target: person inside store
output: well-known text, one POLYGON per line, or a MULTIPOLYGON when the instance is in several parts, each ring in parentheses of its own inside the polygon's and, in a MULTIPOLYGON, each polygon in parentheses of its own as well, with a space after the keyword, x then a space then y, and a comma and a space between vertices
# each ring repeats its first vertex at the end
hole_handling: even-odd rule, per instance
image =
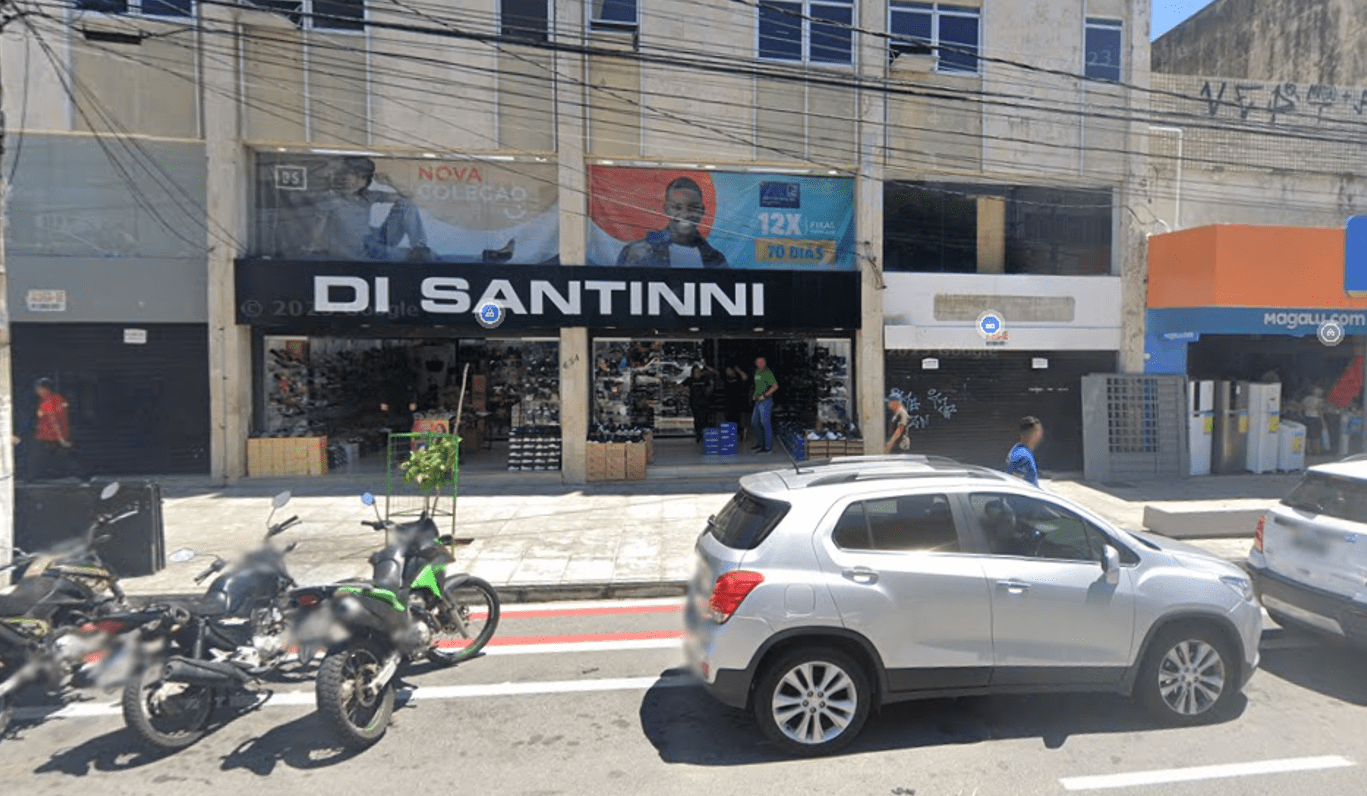
POLYGON ((688 389, 690 410, 692 414, 696 442, 701 443, 703 439, 703 430, 712 426, 711 404, 716 385, 716 371, 705 364, 692 366, 690 375, 683 380, 682 384, 688 389))
POLYGON ((910 453, 910 437, 909 432, 910 416, 903 402, 903 394, 895 390, 889 397, 887 404, 888 410, 891 414, 891 430, 885 449, 885 454, 891 454, 895 452, 910 453))
POLYGON ((391 379, 385 381, 379 406, 381 412, 385 413, 385 425, 391 433, 409 433, 413 431, 414 415, 418 408, 417 395, 413 387, 402 381, 391 379))
POLYGON ((1306 426, 1307 453, 1318 455, 1322 452, 1322 440, 1324 427, 1323 419, 1326 402, 1324 398, 1324 389, 1316 384, 1300 403, 1301 416, 1306 426))
POLYGON ((668 222, 663 230, 649 232, 645 238, 625 245, 619 255, 616 265, 625 266, 700 268, 727 268, 728 263, 724 255, 709 244, 699 229, 707 211, 703 199, 703 193, 697 182, 687 177, 679 177, 668 184, 665 193, 663 210, 668 222))
POLYGON ((1008 453, 1006 470, 1008 474, 1018 477, 1038 487, 1038 468, 1034 453, 1044 434, 1042 423, 1036 416, 1026 416, 1020 421, 1018 441, 1008 453))
POLYGON ((768 369, 766 358, 760 357, 755 360, 754 389, 752 395, 754 405, 751 418, 751 428, 755 431, 756 441, 751 450, 761 454, 771 454, 774 440, 772 421, 774 394, 778 389, 777 381, 772 371, 768 369))
POLYGON ((726 366, 723 386, 725 402, 725 414, 727 422, 737 424, 737 440, 743 440, 745 436, 745 420, 747 415, 748 397, 750 390, 749 376, 742 367, 734 364, 726 366))
POLYGON ((74 453, 68 403, 62 395, 56 391, 53 381, 45 377, 37 380, 34 389, 38 399, 34 431, 34 445, 29 452, 30 460, 30 475, 33 480, 50 480, 76 476, 81 470, 74 453))
POLYGON ((320 216, 313 233, 313 249, 332 257, 341 259, 390 261, 404 258, 405 252, 399 247, 407 240, 406 258, 411 261, 430 261, 432 257, 419 211, 415 205, 381 176, 377 177, 375 162, 366 157, 345 157, 340 161, 332 192, 318 204, 320 216), (371 225, 372 207, 386 205, 390 206, 384 220, 377 228, 371 225))

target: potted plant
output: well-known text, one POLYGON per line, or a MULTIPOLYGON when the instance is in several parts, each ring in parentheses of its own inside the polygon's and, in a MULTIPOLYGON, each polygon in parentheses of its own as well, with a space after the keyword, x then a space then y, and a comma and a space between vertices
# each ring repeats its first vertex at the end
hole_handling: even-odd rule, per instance
POLYGON ((416 485, 423 494, 423 511, 425 515, 432 516, 443 489, 455 487, 457 476, 460 438, 453 434, 433 434, 413 451, 409 458, 400 465, 404 472, 404 482, 416 485))

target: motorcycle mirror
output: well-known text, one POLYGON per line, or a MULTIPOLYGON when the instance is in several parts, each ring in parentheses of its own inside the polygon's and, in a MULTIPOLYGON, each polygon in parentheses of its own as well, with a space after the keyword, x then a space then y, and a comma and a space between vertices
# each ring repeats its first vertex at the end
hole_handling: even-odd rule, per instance
POLYGON ((285 491, 275 496, 273 500, 273 508, 279 509, 288 504, 291 499, 292 495, 290 491, 285 491))
POLYGON ((363 504, 367 506, 374 506, 376 502, 375 496, 369 492, 365 492, 361 497, 363 504))
POLYGON ((104 487, 100 494, 100 499, 103 501, 107 501, 111 499, 119 492, 120 486, 119 482, 112 482, 104 487))
POLYGON ((184 563, 193 559, 197 555, 192 549, 182 548, 172 553, 167 559, 174 563, 184 563))

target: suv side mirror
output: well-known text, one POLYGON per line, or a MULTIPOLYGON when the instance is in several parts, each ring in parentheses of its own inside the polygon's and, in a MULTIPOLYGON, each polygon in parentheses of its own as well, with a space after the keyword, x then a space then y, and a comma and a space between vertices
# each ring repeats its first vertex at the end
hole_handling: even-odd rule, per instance
POLYGON ((1117 585, 1119 580, 1120 568, 1120 556, 1118 551, 1113 545, 1106 545, 1103 549, 1103 554, 1102 565, 1105 582, 1110 585, 1117 585))

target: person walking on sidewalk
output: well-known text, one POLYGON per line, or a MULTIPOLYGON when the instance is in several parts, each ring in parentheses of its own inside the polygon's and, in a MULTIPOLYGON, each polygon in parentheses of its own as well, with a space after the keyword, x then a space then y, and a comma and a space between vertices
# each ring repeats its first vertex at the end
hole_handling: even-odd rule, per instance
POLYGON ((776 378, 768 368, 766 358, 760 357, 755 360, 754 390, 753 395, 754 406, 751 419, 751 428, 755 431, 756 441, 752 450, 762 454, 771 453, 774 442, 772 425, 773 395, 778 389, 776 378))
POLYGON ((1038 470, 1034 452, 1043 436, 1042 422, 1034 416, 1026 416, 1019 423, 1019 440, 1008 453, 1006 472, 1022 479, 1038 487, 1038 470))
POLYGON ((911 420, 910 416, 903 402, 903 395, 899 392, 893 392, 889 397, 887 403, 888 410, 891 414, 891 424, 892 429, 885 447, 885 454, 891 454, 895 452, 910 453, 910 439, 908 431, 911 420))

